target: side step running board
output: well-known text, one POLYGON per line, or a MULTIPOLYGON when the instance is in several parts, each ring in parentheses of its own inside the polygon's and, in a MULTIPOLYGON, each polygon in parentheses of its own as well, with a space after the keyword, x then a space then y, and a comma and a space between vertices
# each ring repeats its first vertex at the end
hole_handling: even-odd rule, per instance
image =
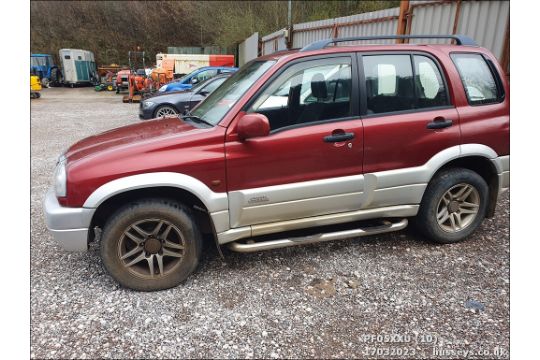
POLYGON ((404 229, 408 223, 406 218, 394 223, 384 219, 384 225, 332 232, 299 237, 295 237, 287 239, 281 239, 257 242, 248 243, 232 242, 228 244, 229 249, 238 252, 247 253, 280 248, 292 246, 309 244, 328 241, 345 239, 355 237, 372 235, 396 231, 404 229))

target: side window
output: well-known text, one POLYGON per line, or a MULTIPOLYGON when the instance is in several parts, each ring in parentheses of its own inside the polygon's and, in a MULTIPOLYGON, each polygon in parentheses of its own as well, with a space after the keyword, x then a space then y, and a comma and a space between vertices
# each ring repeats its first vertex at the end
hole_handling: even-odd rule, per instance
POLYGON ((211 70, 209 70, 203 71, 195 76, 197 77, 197 78, 199 82, 201 82, 211 78, 217 75, 217 70, 213 69, 211 70))
POLYGON ((369 114, 375 114, 389 112, 408 110, 413 109, 415 104, 413 78, 411 60, 409 55, 365 55, 362 57, 366 83, 367 109, 369 114))
POLYGON ((227 78, 222 78, 211 82, 211 83, 204 87, 201 91, 205 92, 210 93, 213 91, 223 83, 226 79, 227 78))
POLYGON ((447 92, 440 72, 433 60, 426 56, 418 55, 414 55, 415 77, 415 83, 417 99, 417 108, 426 108, 440 106, 444 106, 449 104, 447 92))
POLYGON ((255 112, 263 114, 269 119, 271 130, 293 125, 351 117, 351 99, 352 75, 351 60, 348 56, 321 60, 309 61, 293 65, 275 79, 251 104, 246 112, 255 112))
POLYGON ((498 88, 495 78, 484 58, 479 54, 451 54, 451 57, 459 72, 468 100, 469 104, 473 105, 497 103, 501 101, 502 95, 502 89, 498 88))
POLYGON ((68 60, 71 59, 70 55, 65 55, 64 58, 68 60))

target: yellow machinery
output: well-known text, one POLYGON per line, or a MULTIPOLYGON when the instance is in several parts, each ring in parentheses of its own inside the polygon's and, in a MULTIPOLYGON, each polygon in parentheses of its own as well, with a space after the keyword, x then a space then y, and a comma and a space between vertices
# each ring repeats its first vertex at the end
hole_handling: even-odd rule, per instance
POLYGON ((40 98, 40 93, 38 92, 42 90, 42 86, 40 80, 38 76, 31 75, 30 78, 30 98, 40 98))

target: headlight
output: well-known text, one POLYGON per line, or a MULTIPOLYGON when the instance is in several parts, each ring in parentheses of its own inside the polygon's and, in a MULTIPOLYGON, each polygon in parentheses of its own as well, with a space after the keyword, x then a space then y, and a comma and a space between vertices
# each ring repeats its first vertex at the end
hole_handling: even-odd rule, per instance
POLYGON ((163 85, 158 91, 161 92, 165 92, 167 89, 167 85, 163 85))
POLYGON ((67 192, 66 189, 66 183, 67 179, 66 172, 66 160, 61 158, 57 164, 55 171, 54 177, 54 181, 55 191, 57 197, 65 197, 67 192))
POLYGON ((149 101, 145 101, 144 103, 143 101, 143 108, 147 109, 148 108, 149 108, 154 105, 154 102, 149 101))

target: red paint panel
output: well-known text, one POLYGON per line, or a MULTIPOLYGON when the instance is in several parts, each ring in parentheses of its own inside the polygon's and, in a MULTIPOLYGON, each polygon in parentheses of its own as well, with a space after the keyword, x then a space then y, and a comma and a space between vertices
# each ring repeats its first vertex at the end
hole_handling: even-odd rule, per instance
POLYGON ((209 66, 228 66, 233 67, 234 65, 234 55, 209 55, 209 66))
POLYGON ((499 64, 494 56, 483 49, 482 53, 491 59, 495 66, 504 89, 505 97, 501 103, 470 106, 467 101, 465 91, 458 74, 454 81, 458 84, 455 90, 463 100, 458 108, 461 121, 462 139, 462 144, 472 143, 479 144, 483 144, 494 149, 499 156, 509 155, 510 151, 510 88, 504 71, 499 64))
MULTIPOLYGON (((215 192, 224 192, 226 186, 225 179, 224 146, 223 142, 225 129, 219 126, 209 129, 197 129, 185 124, 177 127, 172 131, 160 134, 154 133, 142 138, 133 137, 133 127, 125 127, 86 139, 70 148, 67 167, 68 174, 67 197, 62 200, 64 206, 81 207, 90 194, 100 186, 110 181, 127 176, 145 173, 158 172, 177 172, 191 176, 201 181, 215 192), (221 181, 219 185, 212 184, 216 179, 221 181), (129 142, 122 139, 131 138, 129 142)), ((168 123, 170 119, 141 123, 144 124, 154 123, 154 127, 159 127, 161 122, 168 123)), ((175 122, 182 124, 176 117, 175 122)))
POLYGON ((432 156, 449 147, 458 145, 460 140, 459 119, 456 109, 451 108, 403 114, 364 118, 364 172, 366 173, 412 167, 424 165, 432 156), (438 130, 426 129, 426 125, 436 117, 442 117, 453 120, 453 125, 448 128, 438 130))
POLYGON ((229 191, 329 178, 361 174, 363 157, 362 144, 362 120, 354 120, 309 126, 281 131, 264 137, 249 139, 243 142, 237 140, 233 130, 229 136, 226 145, 227 179, 229 191), (355 138, 351 140, 339 143, 328 143, 323 141, 324 136, 331 135, 335 129, 341 129, 347 132, 354 132, 355 138))

